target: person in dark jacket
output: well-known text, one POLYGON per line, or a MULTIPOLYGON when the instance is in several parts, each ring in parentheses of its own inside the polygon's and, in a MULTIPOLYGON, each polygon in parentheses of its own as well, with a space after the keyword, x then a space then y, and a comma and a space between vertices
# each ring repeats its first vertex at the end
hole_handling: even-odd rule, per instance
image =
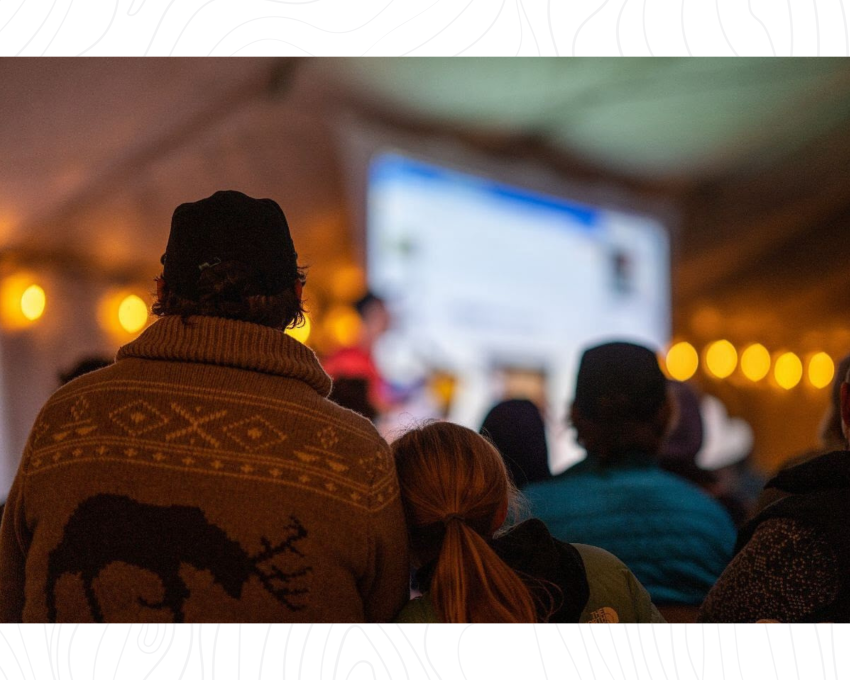
POLYGON ((548 450, 544 422, 540 411, 534 403, 526 399, 512 399, 500 403, 493 407, 486 417, 481 427, 480 433, 491 441, 501 453, 511 478, 517 488, 521 489, 530 483, 551 479, 551 474, 548 462, 548 450))
MULTIPOLYGON (((850 355, 846 355, 840 362, 836 370, 831 389, 830 400, 826 411, 820 424, 818 432, 819 444, 816 448, 808 450, 796 455, 784 462, 780 470, 785 470, 811 460, 819 456, 845 447, 845 440, 842 425, 840 395, 841 387, 850 368, 850 355)), ((789 495, 778 487, 766 485, 759 496, 756 503, 756 512, 761 511, 774 502, 789 495)))
POLYGON ((580 444, 585 448, 588 458, 549 481, 531 484, 524 489, 534 515, 544 521, 555 538, 599 546, 618 556, 631 570, 658 604, 699 605, 732 557, 736 533, 726 509, 694 485, 660 468, 656 459, 672 418, 667 383, 653 351, 631 343, 614 342, 587 349, 580 362, 571 417, 580 444))
POLYGON ((763 509, 740 533, 736 548, 737 554, 708 595, 701 609, 699 619, 703 622, 750 622, 764 620, 787 622, 850 622, 850 461, 850 453, 847 449, 850 424, 850 385, 846 374, 840 389, 840 411, 845 442, 843 449, 824 454, 783 470, 767 483, 767 488, 781 491, 785 496, 763 509))
POLYGON ((507 516, 512 497, 516 497, 501 456, 489 442, 469 429, 451 423, 437 422, 408 432, 391 445, 397 467, 410 540, 412 558, 424 595, 409 602, 396 620, 401 623, 447 622, 452 623, 487 622, 664 622, 647 593, 623 563, 604 550, 590 546, 569 544, 554 539, 540 520, 528 520, 507 531, 499 531, 507 516))

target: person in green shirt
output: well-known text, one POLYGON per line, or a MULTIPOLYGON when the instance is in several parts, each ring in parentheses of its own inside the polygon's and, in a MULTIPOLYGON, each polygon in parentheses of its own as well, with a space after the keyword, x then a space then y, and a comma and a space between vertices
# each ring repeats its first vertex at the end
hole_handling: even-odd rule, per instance
POLYGON ((597 547, 565 543, 553 538, 543 523, 533 518, 508 528, 502 528, 509 514, 515 516, 521 500, 508 475, 502 457, 492 444, 470 429, 438 421, 409 431, 392 445, 410 539, 411 555, 422 596, 407 603, 395 620, 401 623, 547 622, 564 623, 665 622, 645 590, 628 568, 613 555, 597 547))

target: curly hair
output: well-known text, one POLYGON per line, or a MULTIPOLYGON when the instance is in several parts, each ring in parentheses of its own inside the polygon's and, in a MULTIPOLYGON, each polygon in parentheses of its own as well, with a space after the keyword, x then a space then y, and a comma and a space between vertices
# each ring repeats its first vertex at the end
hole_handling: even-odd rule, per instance
MULTIPOLYGON (((295 291, 294 285, 274 295, 266 294, 262 279, 255 270, 248 265, 235 261, 225 261, 213 267, 207 267, 201 272, 198 283, 199 296, 197 300, 188 299, 170 290, 161 275, 157 278, 158 288, 158 298, 151 308, 154 316, 178 315, 185 319, 191 316, 212 316, 254 323, 278 329, 294 328, 303 324, 305 310, 295 291)), ((297 280, 304 284, 306 280, 305 270, 299 267, 297 280)))

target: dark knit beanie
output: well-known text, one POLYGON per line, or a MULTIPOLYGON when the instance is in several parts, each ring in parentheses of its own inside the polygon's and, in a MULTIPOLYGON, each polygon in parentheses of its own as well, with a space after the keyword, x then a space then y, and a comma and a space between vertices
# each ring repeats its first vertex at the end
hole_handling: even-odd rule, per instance
POLYGON ((220 191, 207 198, 178 206, 173 214, 171 230, 163 262, 163 278, 168 289, 179 296, 192 300, 199 300, 198 281, 205 268, 214 267, 223 262, 238 262, 248 266, 258 278, 265 294, 274 295, 281 292, 298 278, 297 256, 284 213, 278 204, 270 199, 255 199, 237 191, 220 191))
POLYGON ((600 423, 630 420, 643 422, 651 420, 659 411, 666 401, 667 381, 659 366, 656 355, 649 348, 626 342, 611 342, 585 350, 580 363, 575 390, 574 405, 586 418, 600 423))

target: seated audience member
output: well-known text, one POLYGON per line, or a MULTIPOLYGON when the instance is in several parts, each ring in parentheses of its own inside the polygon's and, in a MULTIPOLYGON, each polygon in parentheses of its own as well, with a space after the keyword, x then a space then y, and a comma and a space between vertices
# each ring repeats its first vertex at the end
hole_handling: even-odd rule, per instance
POLYGON ((661 448, 658 459, 659 465, 662 469, 677 475, 701 488, 706 493, 717 500, 728 512, 736 527, 742 524, 751 517, 744 503, 734 494, 724 489, 718 476, 714 471, 704 469, 697 464, 697 456, 704 444, 704 427, 700 398, 697 392, 686 383, 675 381, 668 381, 668 393, 675 403, 674 423, 661 448))
MULTIPOLYGON (((845 442, 842 426, 840 395, 841 387, 850 368, 850 355, 846 355, 837 366, 832 385, 830 402, 819 427, 819 434, 820 446, 796 455, 782 465, 781 471, 813 459, 820 455, 844 448, 845 442)), ((766 486, 758 497, 757 504, 757 511, 761 511, 772 503, 789 494, 774 486, 766 486)))
POLYGON ((589 348, 581 359, 570 417, 579 442, 586 450, 587 458, 550 481, 531 484, 524 490, 534 515, 542 519, 556 538, 596 545, 617 555, 628 566, 658 604, 698 605, 732 557, 736 532, 727 512, 713 499, 693 485, 659 468, 657 457, 669 425, 672 411, 665 379, 651 350, 634 344, 619 342, 589 348))
POLYGON ((482 424, 480 432, 494 444, 502 456, 511 478, 516 488, 521 489, 531 482, 543 481, 551 478, 548 461, 548 450, 544 422, 538 407, 532 402, 525 399, 514 399, 501 402, 491 409, 482 424))
POLYGON ((529 520, 504 533, 499 533, 517 493, 509 479, 501 456, 489 442, 469 429, 450 423, 434 423, 406 433, 392 445, 408 526, 412 559, 424 595, 412 601, 404 608, 396 621, 408 623, 441 622, 664 622, 647 593, 624 564, 605 551, 591 546, 571 545, 554 539, 539 520, 529 520))
POLYGON ((700 611, 700 622, 749 622, 768 619, 784 622, 850 622, 850 469, 850 453, 847 449, 850 432, 850 386, 846 372, 839 391, 840 413, 845 440, 840 450, 823 454, 782 471, 767 483, 767 488, 780 490, 785 495, 764 509, 739 533, 736 555, 708 595, 700 611))
POLYGON ((352 622, 392 620, 408 599, 409 562, 403 512, 390 450, 369 421, 327 400, 332 384, 312 350, 283 332, 301 321, 303 276, 283 210, 271 199, 255 199, 236 191, 224 191, 175 209, 153 312, 160 319, 119 350, 114 364, 70 381, 47 401, 32 430, 0 524, 0 622, 190 622, 217 621, 352 622))

